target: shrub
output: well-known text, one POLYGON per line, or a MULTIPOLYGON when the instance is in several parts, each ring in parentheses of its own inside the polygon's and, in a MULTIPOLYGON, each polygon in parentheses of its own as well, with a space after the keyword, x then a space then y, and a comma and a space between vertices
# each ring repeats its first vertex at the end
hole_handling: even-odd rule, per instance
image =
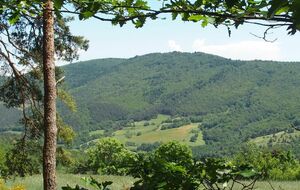
POLYGON ((141 145, 137 147, 137 151, 144 151, 149 152, 159 147, 161 144, 160 142, 156 142, 152 143, 142 143, 141 145))
POLYGON ((94 173, 107 174, 113 174, 118 175, 125 174, 127 170, 127 169, 131 163, 135 158, 135 154, 131 151, 127 150, 123 144, 117 140, 112 138, 103 138, 98 141, 94 146, 89 149, 88 149, 87 153, 89 158, 88 160, 88 164, 90 168, 94 173))
POLYGON ((198 137, 198 133, 195 134, 190 138, 190 142, 196 142, 198 137))
POLYGON ((162 145, 152 153, 148 154, 139 154, 138 159, 136 163, 130 170, 129 174, 136 178, 141 179, 137 181, 132 189, 142 189, 146 190, 155 189, 191 189, 193 181, 189 176, 188 173, 189 166, 193 163, 191 150, 187 146, 180 144, 176 142, 170 142, 162 145))
POLYGON ((177 142, 172 142, 162 145, 152 153, 144 154, 139 154, 137 158, 136 164, 131 167, 128 173, 139 179, 134 183, 134 187, 130 188, 133 190, 142 190, 163 189, 167 190, 180 189, 185 189, 194 190, 199 189, 201 184, 203 188, 213 190, 222 188, 218 185, 227 184, 230 180, 234 179, 239 182, 240 185, 244 183, 238 180, 238 179, 250 181, 253 177, 254 181, 249 182, 248 186, 250 190, 252 185, 253 185, 259 173, 254 170, 250 167, 244 165, 239 167, 237 167, 230 163, 219 159, 209 159, 202 161, 193 161, 190 148, 177 142))
POLYGON ((138 131, 140 132, 137 132, 136 136, 141 136, 142 134, 142 132, 138 131))
POLYGON ((23 177, 27 175, 27 174, 31 175, 40 173, 41 159, 42 151, 40 146, 38 142, 32 141, 18 141, 11 150, 6 153, 5 165, 7 168, 7 175, 13 175, 23 177))
POLYGON ((71 152, 68 151, 68 150, 61 148, 63 147, 58 147, 57 150, 56 156, 57 160, 57 164, 58 166, 67 167, 74 165, 75 161, 72 156, 71 152))
POLYGON ((134 142, 128 141, 124 144, 127 146, 136 146, 136 143, 134 142))
POLYGON ((237 165, 244 164, 250 164, 257 170, 263 172, 264 176, 263 177, 267 179, 278 180, 293 180, 300 179, 300 164, 289 151, 275 150, 262 150, 257 147, 253 145, 250 145, 243 148, 241 152, 235 156, 234 161, 237 165))
MULTIPOLYGON (((108 186, 109 186, 113 183, 112 181, 108 181, 100 182, 95 179, 92 177, 88 178, 82 178, 86 183, 87 184, 88 184, 99 190, 109 190, 108 186)), ((77 185, 73 188, 68 185, 63 187, 62 186, 62 190, 88 190, 88 189, 81 187, 78 185, 77 185)))
POLYGON ((165 144, 163 144, 156 149, 154 153, 154 156, 156 160, 158 159, 162 160, 166 162, 172 162, 186 167, 190 166, 193 161, 192 155, 192 151, 191 150, 188 146, 175 141, 170 142, 165 144))
POLYGON ((22 185, 14 185, 14 186, 10 188, 5 185, 4 181, 0 179, 0 190, 26 190, 24 186, 22 185))

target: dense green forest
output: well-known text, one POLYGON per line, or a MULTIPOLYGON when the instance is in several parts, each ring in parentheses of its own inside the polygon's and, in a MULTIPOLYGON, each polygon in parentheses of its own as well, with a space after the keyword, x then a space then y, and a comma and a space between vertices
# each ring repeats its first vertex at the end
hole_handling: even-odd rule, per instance
MULTIPOLYGON (((71 112, 59 103, 59 110, 65 121, 73 127, 78 134, 75 144, 79 145, 92 139, 88 137, 89 132, 103 130, 109 135, 113 131, 127 127, 135 121, 148 120, 154 118, 159 114, 169 115, 171 117, 198 117, 201 121, 201 129, 205 145, 193 147, 194 154, 198 156, 211 156, 228 155, 239 150, 240 144, 251 141, 256 138, 285 131, 288 135, 294 133, 291 124, 298 125, 300 118, 299 90, 300 82, 300 63, 292 62, 252 61, 237 61, 202 53, 185 53, 173 52, 171 53, 157 53, 126 59, 101 59, 71 64, 63 67, 66 78, 65 86, 74 97, 77 103, 77 112, 71 112)), ((14 111, 9 111, 1 106, 0 110, 1 130, 12 130, 11 127, 18 128, 11 123, 18 117, 14 111)), ((287 146, 296 150, 300 140, 295 134, 291 141, 268 142, 269 146, 287 146)))

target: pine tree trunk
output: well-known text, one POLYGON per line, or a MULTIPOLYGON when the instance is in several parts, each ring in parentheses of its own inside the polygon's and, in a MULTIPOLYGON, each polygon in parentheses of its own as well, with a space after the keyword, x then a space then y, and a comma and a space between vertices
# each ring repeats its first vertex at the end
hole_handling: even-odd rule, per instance
POLYGON ((52 0, 45 0, 44 8, 43 13, 43 60, 44 82, 44 138, 43 161, 43 170, 44 186, 44 190, 56 190, 56 149, 57 137, 56 114, 56 87, 55 74, 54 51, 55 50, 54 43, 54 31, 53 26, 54 22, 53 9, 53 4, 52 0))

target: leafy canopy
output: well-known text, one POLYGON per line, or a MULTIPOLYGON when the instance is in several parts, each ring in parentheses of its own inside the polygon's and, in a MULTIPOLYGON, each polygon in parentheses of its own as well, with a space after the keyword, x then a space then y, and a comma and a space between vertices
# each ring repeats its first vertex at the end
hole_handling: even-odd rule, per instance
MULTIPOLYGON (((108 0, 104 1, 96 0, 86 0, 82 1, 70 1, 77 7, 76 12, 79 16, 80 19, 86 19, 92 17, 105 21, 110 21, 114 24, 118 24, 121 26, 130 20, 137 27, 142 27, 147 18, 156 19, 162 14, 171 14, 174 21, 178 16, 184 21, 200 22, 203 27, 211 24, 215 26, 224 25, 228 27, 229 31, 231 26, 237 27, 245 23, 250 23, 273 28, 282 26, 286 26, 289 34, 295 34, 300 28, 300 2, 297 0, 264 0, 260 1, 248 0, 196 0, 192 1, 186 0, 158 0, 157 3, 161 3, 161 7, 150 6, 150 1, 140 0, 108 0)), ((56 0, 56 8, 60 9, 68 2, 63 0, 56 0)), ((61 11, 65 13, 69 11, 61 11)))
MULTIPOLYGON (((54 0, 55 13, 59 17, 69 14, 78 15, 80 19, 84 20, 92 17, 104 21, 109 21, 113 24, 122 26, 130 21, 138 28, 143 26, 147 18, 154 19, 162 18, 159 15, 167 14, 171 14, 174 21, 178 16, 184 21, 200 22, 203 27, 211 24, 215 26, 224 25, 228 27, 229 34, 232 26, 237 27, 243 24, 248 23, 256 24, 270 28, 285 26, 288 30, 288 34, 295 34, 300 28, 300 2, 297 0, 264 0, 260 1, 250 0, 159 0, 155 1, 139 0, 54 0)), ((42 4, 41 1, 33 0, 14 0, 10 1, 6 0, 0 3, 0 13, 9 8, 9 20, 12 25, 25 14, 40 15, 36 8, 37 6, 42 4)))

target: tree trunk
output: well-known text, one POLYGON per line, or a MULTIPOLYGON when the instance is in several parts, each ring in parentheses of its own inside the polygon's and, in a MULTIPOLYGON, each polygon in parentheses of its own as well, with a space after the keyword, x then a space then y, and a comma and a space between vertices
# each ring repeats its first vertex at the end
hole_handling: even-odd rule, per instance
POLYGON ((43 61, 44 83, 44 138, 43 161, 43 170, 44 186, 44 190, 56 190, 56 149, 57 137, 56 114, 56 87, 55 74, 54 51, 55 50, 54 43, 54 30, 53 26, 54 22, 53 9, 53 4, 52 0, 45 0, 43 12, 43 61))

